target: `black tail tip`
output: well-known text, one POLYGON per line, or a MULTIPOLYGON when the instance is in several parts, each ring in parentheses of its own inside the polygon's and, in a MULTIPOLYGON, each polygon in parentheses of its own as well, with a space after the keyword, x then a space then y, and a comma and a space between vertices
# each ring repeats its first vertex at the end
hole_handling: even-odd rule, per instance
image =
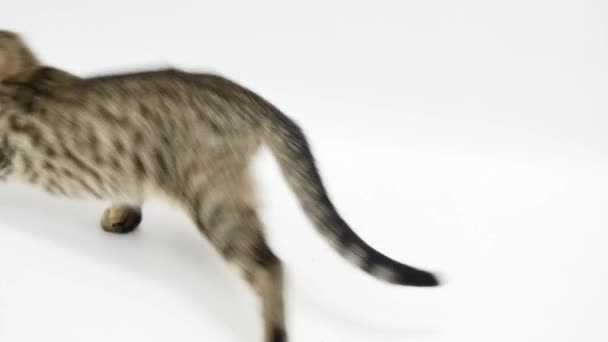
POLYGON ((404 276, 400 284, 411 286, 422 287, 436 287, 441 285, 441 283, 436 275, 432 273, 424 271, 418 271, 414 273, 409 273, 404 276))

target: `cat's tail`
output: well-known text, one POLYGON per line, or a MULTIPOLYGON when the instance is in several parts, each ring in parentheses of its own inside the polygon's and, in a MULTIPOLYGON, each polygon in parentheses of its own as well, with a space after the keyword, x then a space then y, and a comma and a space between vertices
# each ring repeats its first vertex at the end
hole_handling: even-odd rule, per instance
POLYGON ((360 238, 341 217, 330 200, 322 181, 306 138, 299 126, 279 111, 273 108, 264 115, 262 126, 264 131, 262 135, 264 141, 270 148, 278 162, 285 178, 297 197, 301 206, 318 231, 326 238, 341 255, 353 264, 368 273, 380 279, 391 283, 412 286, 436 286, 440 283, 433 274, 398 262, 377 251, 360 238))

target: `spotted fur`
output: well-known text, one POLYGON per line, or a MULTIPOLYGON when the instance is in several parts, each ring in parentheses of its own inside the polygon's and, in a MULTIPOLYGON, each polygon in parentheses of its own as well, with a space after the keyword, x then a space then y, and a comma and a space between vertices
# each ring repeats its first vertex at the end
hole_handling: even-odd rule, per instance
POLYGON ((41 187, 52 193, 74 197, 93 197, 111 200, 115 205, 107 210, 102 220, 103 229, 114 232, 132 231, 141 219, 141 203, 146 197, 160 195, 179 205, 229 264, 233 265, 259 295, 265 326, 265 341, 287 341, 283 299, 283 273, 280 260, 270 249, 264 237, 262 224, 257 213, 249 169, 252 158, 262 143, 269 146, 303 209, 318 231, 348 260, 371 275, 396 284, 433 287, 439 283, 433 275, 390 259, 372 248, 353 232, 337 212, 324 187, 305 136, 301 129, 278 109, 253 92, 223 77, 210 74, 195 74, 177 70, 164 70, 81 78, 57 69, 40 65, 33 54, 16 34, 0 31, 0 166, 5 178, 18 180, 41 187))

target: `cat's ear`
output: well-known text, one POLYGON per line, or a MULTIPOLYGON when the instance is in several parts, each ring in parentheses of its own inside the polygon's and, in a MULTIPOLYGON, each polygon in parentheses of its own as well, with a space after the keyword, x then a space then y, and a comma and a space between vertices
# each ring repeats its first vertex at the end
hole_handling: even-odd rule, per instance
POLYGON ((32 52, 18 35, 12 32, 0 30, 0 80, 6 79, 12 76, 39 65, 38 61, 32 52))

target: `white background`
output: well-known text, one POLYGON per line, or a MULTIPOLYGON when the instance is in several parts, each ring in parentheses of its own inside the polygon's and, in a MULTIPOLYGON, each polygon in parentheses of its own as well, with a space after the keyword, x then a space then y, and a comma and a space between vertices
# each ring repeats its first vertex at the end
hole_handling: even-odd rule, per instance
MULTIPOLYGON (((291 341, 450 341, 608 341, 608 294, 608 213, 608 1, 297 1, 171 1, 162 5, 122 1, 19 1, 4 2, 0 14, 1 27, 22 32, 46 62, 82 75, 170 65, 196 71, 210 70, 229 76, 263 95, 299 122, 308 134, 330 192, 342 214, 369 243, 396 259, 441 273, 446 286, 435 289, 394 287, 376 281, 342 261, 310 228, 266 151, 256 161, 263 211, 272 244, 289 269, 287 296, 291 341)), ((0 187, 0 340, 10 342, 39 341, 81 342, 134 341, 261 341, 261 326, 253 294, 224 265, 183 215, 159 203, 146 206, 141 230, 129 236, 108 235, 97 227, 104 204, 71 202, 15 186, 0 187)))

